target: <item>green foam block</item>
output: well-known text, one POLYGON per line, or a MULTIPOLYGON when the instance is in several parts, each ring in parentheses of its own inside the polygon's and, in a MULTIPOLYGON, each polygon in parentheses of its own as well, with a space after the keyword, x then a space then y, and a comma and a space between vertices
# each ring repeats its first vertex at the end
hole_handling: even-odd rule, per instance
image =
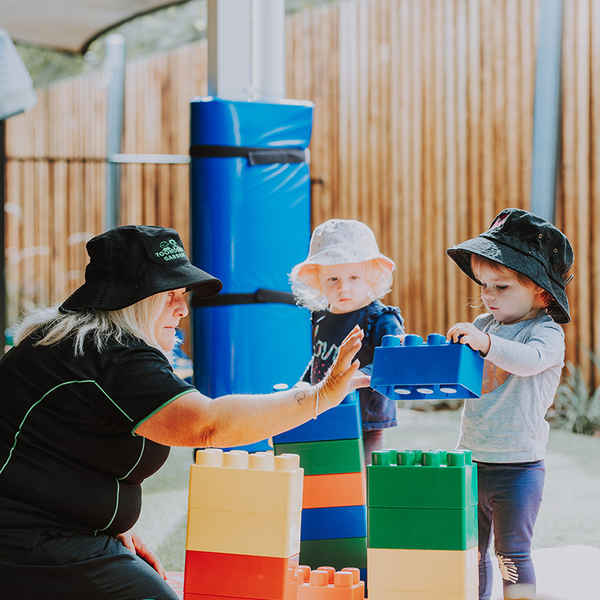
POLYGON ((431 467, 425 466, 371 466, 367 466, 368 496, 367 504, 371 507, 402 508, 464 508, 477 504, 477 476, 476 465, 453 467, 444 465, 431 467))
POLYGON ((363 537, 357 538, 348 538, 317 540, 311 540, 301 541, 300 548, 300 564, 309 565, 313 570, 322 565, 332 566, 339 570, 345 567, 355 567, 361 569, 367 567, 367 539, 363 537))
POLYGON ((477 546, 477 506, 469 506, 463 509, 425 509, 403 508, 368 508, 368 548, 404 549, 464 550, 477 546))
POLYGON ((354 473, 362 471, 364 466, 364 457, 362 439, 356 439, 274 444, 274 450, 276 455, 287 453, 298 454, 300 458, 300 465, 304 470, 304 475, 313 475, 343 473, 354 473))

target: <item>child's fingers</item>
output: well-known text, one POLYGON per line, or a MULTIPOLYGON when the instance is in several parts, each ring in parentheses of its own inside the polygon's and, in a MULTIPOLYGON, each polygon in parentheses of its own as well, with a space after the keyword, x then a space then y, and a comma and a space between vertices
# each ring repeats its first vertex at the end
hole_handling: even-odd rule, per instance
POLYGON ((448 341, 458 342, 465 337, 464 336, 469 334, 471 330, 470 327, 471 323, 457 323, 450 328, 447 333, 446 337, 448 341))
POLYGON ((347 367, 358 351, 360 349, 364 335, 363 331, 357 325, 349 334, 348 334, 340 346, 339 352, 336 361, 338 363, 347 367))
POLYGON ((448 341, 456 342, 461 334, 457 328, 456 326, 451 328, 448 332, 446 337, 448 341))
MULTIPOLYGON (((365 387, 369 387, 371 379, 371 377, 359 371, 360 372, 353 371, 353 375, 350 381, 350 383, 352 390, 365 387)), ((354 362, 358 363, 358 359, 354 362)))
POLYGON ((346 345, 346 344, 352 342, 350 341, 358 338, 362 340, 364 336, 364 332, 362 330, 359 325, 355 325, 354 327, 343 340, 340 346, 340 349, 346 345))

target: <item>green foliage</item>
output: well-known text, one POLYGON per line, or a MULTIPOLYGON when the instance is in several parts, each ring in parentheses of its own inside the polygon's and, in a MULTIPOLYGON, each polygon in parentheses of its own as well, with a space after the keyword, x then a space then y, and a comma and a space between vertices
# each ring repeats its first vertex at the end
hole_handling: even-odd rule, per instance
MULTIPOLYGON (((549 412, 548 416, 553 427, 561 428, 578 433, 593 435, 596 431, 600 431, 600 385, 592 392, 586 381, 581 368, 567 362, 567 375, 559 386, 555 398, 553 407, 549 412)), ((591 354, 590 358, 592 363, 596 368, 600 369, 600 357, 591 354)))

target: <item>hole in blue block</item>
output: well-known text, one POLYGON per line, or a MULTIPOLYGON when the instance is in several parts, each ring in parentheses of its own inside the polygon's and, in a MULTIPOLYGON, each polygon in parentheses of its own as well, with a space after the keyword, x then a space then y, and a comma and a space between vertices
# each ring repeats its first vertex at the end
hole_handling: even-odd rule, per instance
POLYGON ((456 394, 457 392, 458 391, 454 388, 448 387, 442 387, 441 386, 440 391, 447 394, 456 394))
POLYGON ((411 391, 405 388, 397 387, 393 389, 395 393, 401 395, 410 395, 411 391))
POLYGON ((434 393, 434 390, 430 388, 426 388, 422 387, 421 388, 417 388, 417 390, 416 391, 422 394, 429 395, 434 393))

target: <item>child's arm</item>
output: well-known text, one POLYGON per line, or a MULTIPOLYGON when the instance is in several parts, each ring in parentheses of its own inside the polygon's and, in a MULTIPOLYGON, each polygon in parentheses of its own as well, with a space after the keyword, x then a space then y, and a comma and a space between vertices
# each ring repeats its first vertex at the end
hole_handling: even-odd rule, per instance
POLYGON ((562 364, 564 353, 564 334, 561 328, 553 323, 541 324, 534 329, 530 338, 524 343, 510 340, 491 334, 484 333, 471 323, 457 323, 448 331, 447 338, 453 341, 467 344, 472 348, 481 352, 485 359, 504 370, 515 375, 524 377, 536 375, 553 366, 562 364))

